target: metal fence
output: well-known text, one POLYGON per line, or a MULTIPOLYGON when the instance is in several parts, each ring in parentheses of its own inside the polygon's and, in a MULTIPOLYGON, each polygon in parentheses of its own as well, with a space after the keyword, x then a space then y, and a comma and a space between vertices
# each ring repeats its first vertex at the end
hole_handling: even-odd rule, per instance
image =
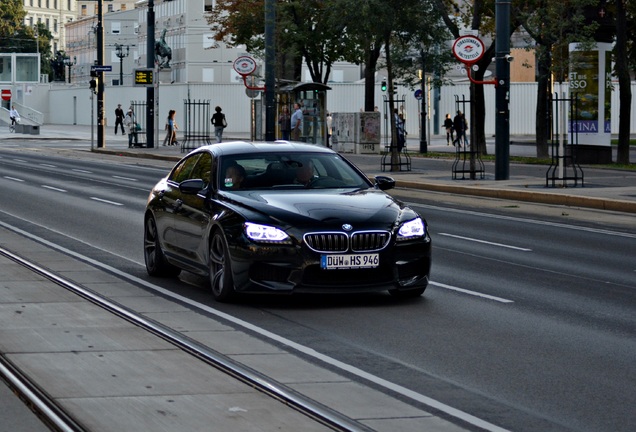
POLYGON ((181 151, 184 152, 191 150, 203 145, 211 144, 210 134, 211 130, 211 115, 210 100, 198 100, 184 99, 184 112, 183 114, 184 122, 182 126, 181 151))

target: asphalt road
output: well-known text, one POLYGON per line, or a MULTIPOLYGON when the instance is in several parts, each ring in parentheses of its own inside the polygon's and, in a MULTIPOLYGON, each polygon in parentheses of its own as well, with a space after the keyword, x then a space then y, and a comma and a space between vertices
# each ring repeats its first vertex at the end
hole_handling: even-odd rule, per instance
MULTIPOLYGON (((445 194, 397 190, 427 217, 434 241, 434 262, 431 285, 421 299, 405 302, 384 295, 321 297, 254 297, 232 305, 217 305, 203 289, 201 281, 186 276, 183 281, 163 281, 162 286, 363 370, 508 429, 518 431, 632 431, 636 425, 636 415, 631 407, 636 403, 636 373, 632 363, 636 355, 636 306, 634 274, 636 231, 624 215, 477 199, 461 201, 445 194)), ((142 214, 148 192, 170 165, 159 161, 156 168, 146 161, 129 164, 119 160, 93 160, 1 151, 0 156, 0 183, 12 198, 3 198, 0 219, 68 248, 145 279, 142 250, 142 214)))

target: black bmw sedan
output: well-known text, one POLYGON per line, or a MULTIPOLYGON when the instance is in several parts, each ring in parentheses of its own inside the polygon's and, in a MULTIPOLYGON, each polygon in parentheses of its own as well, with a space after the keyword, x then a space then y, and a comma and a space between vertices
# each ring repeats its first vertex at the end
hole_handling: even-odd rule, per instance
POLYGON ((150 192, 144 217, 144 254, 147 271, 150 276, 176 276, 183 270, 209 277, 212 294, 219 301, 229 301, 238 293, 341 293, 385 291, 398 296, 420 296, 427 286, 431 264, 431 241, 425 220, 412 209, 384 192, 395 184, 391 177, 379 176, 372 182, 348 160, 330 149, 309 144, 226 142, 198 148, 183 158, 150 192))

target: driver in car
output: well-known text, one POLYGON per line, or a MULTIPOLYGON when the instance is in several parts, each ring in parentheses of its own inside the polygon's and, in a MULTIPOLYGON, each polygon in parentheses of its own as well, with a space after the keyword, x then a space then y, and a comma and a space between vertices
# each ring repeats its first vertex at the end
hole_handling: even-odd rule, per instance
POLYGON ((314 168, 313 164, 311 160, 305 160, 300 162, 300 164, 296 171, 296 177, 294 182, 297 184, 301 184, 307 186, 311 183, 311 181, 315 179, 314 168))

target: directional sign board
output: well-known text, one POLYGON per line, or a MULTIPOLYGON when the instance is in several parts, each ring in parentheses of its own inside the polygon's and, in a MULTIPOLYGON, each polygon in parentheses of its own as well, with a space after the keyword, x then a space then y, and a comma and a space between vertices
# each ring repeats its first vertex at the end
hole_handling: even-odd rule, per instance
POLYGON ((143 86, 148 87, 153 86, 154 82, 153 73, 153 69, 146 68, 148 69, 134 69, 134 86, 143 86))
POLYGON ((91 66, 91 71, 102 72, 111 72, 112 70, 112 66, 110 65, 95 65, 91 66))

